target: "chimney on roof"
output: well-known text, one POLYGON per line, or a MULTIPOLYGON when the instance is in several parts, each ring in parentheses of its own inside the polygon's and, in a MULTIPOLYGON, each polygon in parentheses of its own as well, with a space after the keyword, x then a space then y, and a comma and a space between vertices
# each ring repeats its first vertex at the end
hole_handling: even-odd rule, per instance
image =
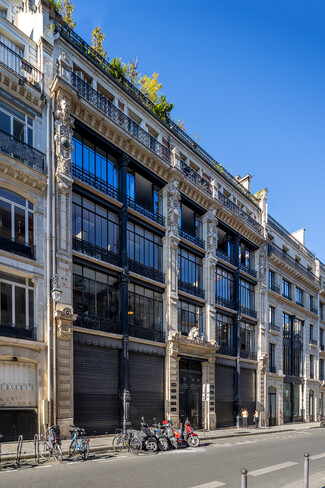
POLYGON ((235 178, 235 180, 245 187, 250 193, 251 189, 251 180, 253 176, 249 174, 248 174, 243 177, 242 177, 238 175, 235 178))
POLYGON ((304 228, 301 229, 291 233, 291 235, 297 239, 304 247, 305 245, 305 235, 306 229, 304 228))

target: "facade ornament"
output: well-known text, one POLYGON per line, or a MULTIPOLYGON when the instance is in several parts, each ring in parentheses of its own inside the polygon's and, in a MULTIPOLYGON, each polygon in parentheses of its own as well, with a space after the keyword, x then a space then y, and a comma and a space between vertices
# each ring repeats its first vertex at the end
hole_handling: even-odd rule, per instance
POLYGON ((179 229, 180 215, 180 193, 178 189, 179 182, 175 179, 173 182, 168 184, 167 201, 167 222, 169 233, 178 236, 179 229))
POLYGON ((58 75, 63 78, 67 81, 70 82, 70 74, 72 70, 73 64, 70 58, 66 52, 62 50, 57 61, 58 75))
POLYGON ((268 358, 268 354, 264 353, 263 353, 258 362, 258 371, 263 374, 265 374, 266 370, 266 363, 268 358))
POLYGON ((259 258, 259 275, 260 281, 262 281, 264 282, 266 278, 267 264, 266 247, 262 247, 264 248, 260 249, 259 258))
POLYGON ((72 171, 71 171, 73 147, 72 142, 72 129, 74 125, 73 119, 70 115, 70 108, 66 98, 61 98, 57 104, 54 114, 55 122, 55 134, 54 138, 57 163, 57 170, 56 174, 59 186, 63 189, 68 189, 71 184, 72 171))
POLYGON ((216 213, 216 209, 211 209, 207 212, 206 216, 207 228, 207 255, 215 257, 216 256, 217 242, 218 239, 217 234, 217 226, 216 213))
POLYGON ((202 335, 200 336, 199 328, 197 326, 193 326, 195 327, 192 327, 188 335, 188 339, 198 344, 204 342, 204 336, 202 335))

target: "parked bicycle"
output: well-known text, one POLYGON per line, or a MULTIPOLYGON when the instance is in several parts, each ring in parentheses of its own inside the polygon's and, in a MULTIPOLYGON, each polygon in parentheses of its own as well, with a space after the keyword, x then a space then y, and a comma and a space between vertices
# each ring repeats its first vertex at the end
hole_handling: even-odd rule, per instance
POLYGON ((134 454, 140 454, 142 447, 142 443, 138 437, 139 432, 134 430, 127 430, 124 434, 121 429, 117 429, 118 435, 113 438, 112 446, 115 452, 120 452, 126 447, 128 451, 134 454))
POLYGON ((74 426, 69 426, 73 429, 70 432, 72 439, 71 443, 69 447, 69 457, 71 457, 76 454, 79 453, 82 457, 83 461, 87 459, 89 455, 89 439, 82 438, 85 434, 85 429, 76 427, 74 426))
POLYGON ((61 463, 63 459, 62 449, 61 444, 60 430, 58 424, 45 430, 44 434, 42 435, 43 439, 40 441, 39 448, 39 456, 46 460, 52 456, 56 461, 61 463))

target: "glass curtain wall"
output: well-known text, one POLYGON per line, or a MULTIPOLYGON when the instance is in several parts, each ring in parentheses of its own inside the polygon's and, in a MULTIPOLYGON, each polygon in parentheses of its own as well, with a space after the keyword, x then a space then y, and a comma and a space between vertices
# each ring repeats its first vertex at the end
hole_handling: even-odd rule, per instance
POLYGON ((186 302, 179 300, 178 305, 178 324, 179 330, 181 334, 187 336, 192 328, 195 327, 199 328, 200 335, 203 333, 203 308, 194 304, 186 302))
POLYGON ((159 331, 163 331, 163 306, 162 293, 130 283, 128 286, 128 323, 132 326, 159 331))
POLYGON ((179 280, 185 283, 188 283, 198 288, 202 288, 202 259, 199 257, 179 247, 178 254, 179 280))
POLYGON ((162 271, 162 238, 147 230, 131 222, 128 222, 127 227, 127 237, 128 257, 136 262, 159 271, 162 271))

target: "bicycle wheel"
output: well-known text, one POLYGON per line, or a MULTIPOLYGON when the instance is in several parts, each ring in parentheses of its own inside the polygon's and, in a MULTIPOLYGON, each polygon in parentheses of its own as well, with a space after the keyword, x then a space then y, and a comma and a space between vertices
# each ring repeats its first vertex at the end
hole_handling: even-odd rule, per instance
POLYGON ((113 438, 112 445, 113 448, 115 452, 121 452, 124 447, 125 443, 124 437, 122 434, 113 438))
POLYGON ((62 463, 63 458, 62 449, 60 445, 56 444, 55 443, 52 450, 52 454, 54 458, 57 462, 62 463))
POLYGON ((51 450, 48 441, 44 440, 45 441, 41 441, 39 447, 39 453, 40 457, 46 460, 51 456, 51 450))
POLYGON ((88 458, 89 454, 89 442, 85 441, 87 440, 82 440, 81 444, 82 456, 83 460, 86 460, 88 458))
POLYGON ((68 454, 69 457, 72 457, 75 453, 76 448, 76 444, 75 439, 73 439, 70 444, 68 454))
POLYGON ((140 454, 142 449, 142 443, 139 439, 135 438, 134 438, 130 441, 129 445, 129 449, 131 453, 136 454, 140 454))

